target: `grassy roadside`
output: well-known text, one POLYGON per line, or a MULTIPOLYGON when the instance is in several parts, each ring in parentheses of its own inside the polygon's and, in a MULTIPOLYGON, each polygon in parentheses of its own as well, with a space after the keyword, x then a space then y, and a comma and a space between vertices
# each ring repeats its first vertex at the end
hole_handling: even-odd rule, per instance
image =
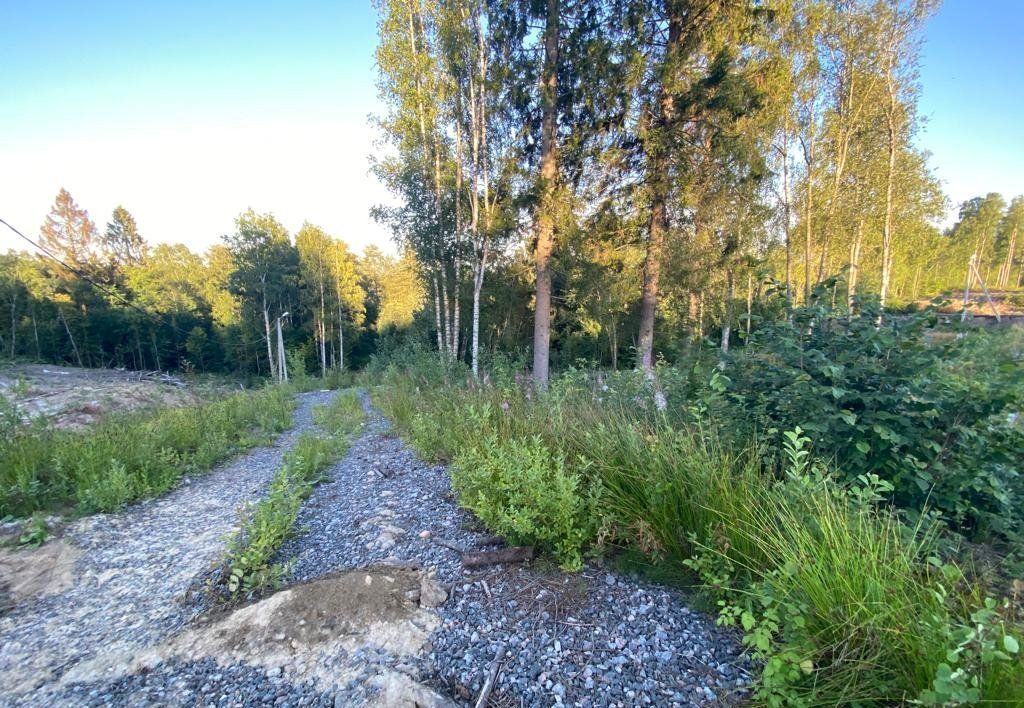
POLYGON ((699 589, 719 611, 719 623, 740 627, 747 647, 764 667, 755 698, 763 705, 961 705, 981 702, 1024 703, 1024 671, 1019 652, 1021 629, 1015 607, 955 563, 941 528, 928 514, 911 524, 885 504, 886 482, 867 474, 853 483, 839 482, 833 470, 810 455, 811 441, 798 430, 787 431, 779 450, 785 462, 781 475, 766 466, 764 452, 754 443, 739 449, 719 441, 712 425, 698 416, 693 424, 668 423, 660 416, 556 387, 549 394, 528 394, 514 387, 473 387, 393 369, 375 393, 375 402, 394 421, 399 431, 426 458, 449 461, 459 500, 499 534, 546 549, 566 568, 577 568, 585 554, 627 549, 699 589))
POLYGON ((245 597, 252 597, 267 588, 278 585, 287 573, 287 564, 272 562, 276 553, 292 534, 302 503, 322 479, 323 470, 347 452, 352 436, 362 423, 364 415, 358 394, 351 390, 338 393, 330 404, 313 408, 313 419, 323 434, 307 433, 302 435, 285 457, 282 465, 270 483, 267 495, 251 508, 242 508, 242 524, 229 541, 223 564, 224 587, 228 602, 245 597))
POLYGON ((69 510, 79 514, 113 511, 136 499, 158 495, 172 488, 185 475, 205 471, 232 455, 259 444, 286 429, 290 423, 295 399, 288 388, 268 387, 257 391, 237 393, 202 405, 107 417, 88 431, 68 431, 35 426, 11 433, 0 445, 0 516, 26 516, 38 511, 69 510))

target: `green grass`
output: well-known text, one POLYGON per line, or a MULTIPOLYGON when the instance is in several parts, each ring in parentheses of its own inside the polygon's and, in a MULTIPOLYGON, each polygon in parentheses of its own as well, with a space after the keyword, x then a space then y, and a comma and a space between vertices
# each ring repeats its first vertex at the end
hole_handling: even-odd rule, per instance
POLYGON ((0 516, 27 516, 37 511, 71 511, 81 514, 113 511, 136 499, 158 495, 174 487, 184 475, 202 472, 238 452, 264 442, 289 426, 295 401, 289 392, 272 386, 258 391, 238 393, 202 405, 107 417, 89 430, 77 432, 35 427, 19 431, 0 442, 0 516))
POLYGON ((229 542, 223 564, 225 586, 228 602, 244 596, 251 597, 268 588, 277 586, 287 573, 287 564, 272 562, 276 553, 292 534, 302 503, 322 479, 321 473, 335 460, 344 455, 350 444, 350 437, 360 427, 365 416, 358 395, 353 391, 345 391, 337 394, 328 405, 314 407, 313 419, 325 434, 304 433, 285 456, 281 467, 272 479, 266 496, 253 507, 242 509, 242 523, 229 542))
POLYGON ((575 564, 565 548, 642 559, 659 575, 693 587, 720 613, 719 622, 738 626, 764 669, 754 697, 764 705, 892 705, 918 700, 933 705, 995 701, 1024 705, 1024 668, 1014 647, 1022 631, 1011 610, 963 574, 947 551, 941 526, 926 514, 913 526, 884 504, 875 479, 842 486, 830 469, 809 459, 810 440, 779 447, 791 459, 788 474, 778 478, 763 461, 769 455, 756 443, 727 450, 703 417, 669 419, 629 404, 601 402, 588 392, 554 385, 548 394, 434 384, 410 371, 392 371, 374 393, 375 401, 422 456, 450 462, 459 499, 493 529, 552 552, 567 567, 575 564))

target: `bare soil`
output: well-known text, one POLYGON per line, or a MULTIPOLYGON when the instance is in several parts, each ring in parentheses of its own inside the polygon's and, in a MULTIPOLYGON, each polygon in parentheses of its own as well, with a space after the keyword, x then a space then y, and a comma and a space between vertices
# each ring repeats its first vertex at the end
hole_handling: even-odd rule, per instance
POLYGON ((209 392, 210 385, 197 386, 178 379, 149 372, 141 372, 112 369, 93 369, 33 364, 18 364, 0 368, 0 395, 14 405, 20 416, 27 422, 41 418, 61 429, 81 429, 90 426, 105 415, 161 406, 184 406, 199 403, 209 392))

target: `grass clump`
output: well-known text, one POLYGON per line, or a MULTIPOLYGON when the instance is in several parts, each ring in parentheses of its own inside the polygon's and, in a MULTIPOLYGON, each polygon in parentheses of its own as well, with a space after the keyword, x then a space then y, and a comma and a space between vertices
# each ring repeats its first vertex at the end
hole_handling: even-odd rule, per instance
POLYGON ((247 508, 242 511, 243 521, 229 542, 223 564, 225 587, 231 600, 243 596, 251 597, 265 589, 278 586, 288 571, 288 563, 272 562, 279 549, 294 532, 294 526, 302 503, 322 479, 322 472, 335 460, 344 455, 349 446, 349 435, 359 428, 364 416, 360 400, 354 391, 346 391, 336 395, 330 404, 313 408, 314 421, 327 435, 308 433, 301 435, 292 450, 285 455, 282 465, 270 483, 267 494, 251 510, 247 508))
POLYGON ((113 511, 136 499, 158 495, 174 487, 183 475, 202 472, 239 451, 257 445, 288 427, 295 402, 288 392, 271 386, 259 391, 238 393, 203 405, 108 417, 89 430, 78 432, 39 426, 19 429, 0 442, 0 516, 27 516, 38 511, 70 509, 79 514, 113 511))

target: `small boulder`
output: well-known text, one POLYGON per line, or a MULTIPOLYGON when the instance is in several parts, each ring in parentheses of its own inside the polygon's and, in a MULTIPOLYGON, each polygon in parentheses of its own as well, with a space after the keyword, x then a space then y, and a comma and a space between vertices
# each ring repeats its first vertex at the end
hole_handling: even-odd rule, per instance
POLYGON ((420 592, 419 603, 421 607, 428 608, 434 608, 442 606, 448 600, 448 594, 441 584, 434 578, 424 576, 420 582, 420 592))

